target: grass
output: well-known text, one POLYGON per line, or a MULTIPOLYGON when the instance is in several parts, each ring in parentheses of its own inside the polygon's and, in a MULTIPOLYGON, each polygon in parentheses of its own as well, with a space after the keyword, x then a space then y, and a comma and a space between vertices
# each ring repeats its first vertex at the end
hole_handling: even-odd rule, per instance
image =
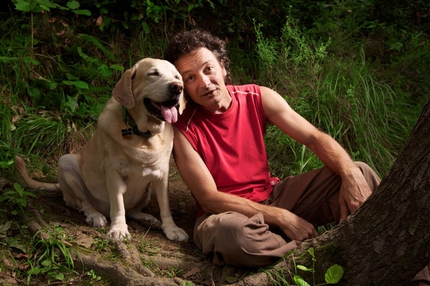
MULTIPOLYGON (((395 30, 386 28, 385 37, 396 43, 401 40, 402 49, 396 50, 391 47, 383 59, 375 59, 367 54, 366 42, 355 41, 353 34, 338 27, 339 32, 329 33, 332 38, 317 38, 312 35, 324 33, 302 30, 297 22, 289 17, 278 39, 266 38, 258 24, 254 24, 257 39, 255 50, 252 43, 247 43, 248 50, 243 50, 243 40, 229 39, 229 44, 233 81, 238 84, 253 82, 271 87, 279 92, 295 110, 320 129, 332 136, 348 150, 353 159, 366 162, 382 176, 386 173, 402 148, 420 113, 422 104, 428 97, 429 89, 425 78, 428 74, 430 42, 423 34, 413 32, 408 39, 395 30)), ((145 32, 128 38, 119 31, 111 34, 89 31, 77 33, 71 28, 55 31, 46 15, 35 15, 36 31, 32 40, 29 17, 16 17, 12 14, 0 24, 0 96, 0 176, 15 182, 13 159, 18 153, 30 158, 29 168, 45 166, 57 167, 52 163, 62 154, 77 151, 94 130, 97 118, 122 72, 143 57, 162 57, 167 40, 145 32), (54 36, 57 32, 65 32, 64 37, 54 36)), ((29 262, 32 266, 31 278, 42 271, 52 279, 66 271, 65 266, 73 275, 73 266, 68 258, 68 250, 54 234, 46 241, 29 238, 26 228, 25 208, 32 195, 20 186, 12 185, 0 192, 0 241, 1 255, 6 256, 7 249, 33 247, 31 251, 42 251, 45 255, 29 262), (11 238, 11 233, 19 233, 19 238, 11 238)), ((266 138, 270 167, 273 175, 283 178, 320 167, 322 163, 310 150, 283 134, 273 126, 268 126, 266 138)), ((160 251, 150 242, 141 243, 140 250, 155 254, 160 251)), ((98 239, 92 247, 102 252, 110 248, 106 240, 98 239)), ((168 276, 175 276, 181 270, 167 269, 161 272, 168 276)), ((93 272, 88 272, 89 279, 97 280, 98 276, 93 272)), ((373 44, 383 46, 384 42, 371 38, 373 44)), ((327 24, 323 29, 337 29, 327 24)), ((26 275, 23 271, 17 271, 22 278, 26 275)), ((158 267, 147 261, 148 267, 158 267)), ((8 269, 1 262, 0 269, 8 269)))
MULTIPOLYGON (((403 146, 412 128, 411 121, 404 119, 405 106, 411 107, 413 114, 410 119, 416 120, 420 107, 409 106, 393 89, 391 85, 380 78, 372 65, 367 61, 363 48, 353 56, 340 58, 326 52, 331 41, 314 41, 305 34, 291 29, 293 23, 287 22, 283 34, 282 42, 265 38, 257 29, 258 51, 261 63, 261 83, 271 86, 277 90, 297 112, 321 130, 335 138, 351 155, 354 160, 366 162, 381 176, 385 175, 403 146)), ((270 127, 266 136, 270 163, 273 173, 277 176, 283 177, 304 172, 322 166, 315 155, 300 144, 295 142, 275 127, 270 127)))

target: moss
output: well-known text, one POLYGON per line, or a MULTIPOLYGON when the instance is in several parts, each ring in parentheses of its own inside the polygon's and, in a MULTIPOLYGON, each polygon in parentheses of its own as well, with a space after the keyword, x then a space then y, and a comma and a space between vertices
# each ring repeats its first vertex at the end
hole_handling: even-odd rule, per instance
POLYGON ((325 245, 318 246, 315 251, 315 254, 317 258, 317 260, 322 261, 330 262, 332 264, 338 264, 342 266, 346 266, 347 264, 347 260, 345 257, 344 252, 345 254, 345 249, 340 242, 336 241, 332 241, 334 242, 323 244, 325 245))

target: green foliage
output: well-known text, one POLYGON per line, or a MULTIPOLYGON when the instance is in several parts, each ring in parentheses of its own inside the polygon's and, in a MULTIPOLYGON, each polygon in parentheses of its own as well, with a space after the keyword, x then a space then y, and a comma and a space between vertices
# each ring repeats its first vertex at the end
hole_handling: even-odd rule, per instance
MULTIPOLYGON (((325 282, 328 284, 337 284, 343 276, 344 271, 342 267, 336 264, 329 267, 324 276, 325 282)), ((308 252, 311 256, 312 262, 312 266, 313 267, 309 268, 303 265, 297 265, 297 269, 307 272, 311 272, 312 273, 313 281, 313 285, 316 285, 315 272, 315 266, 316 260, 314 250, 315 249, 309 247, 308 252)), ((304 279, 296 274, 294 276, 294 281, 299 285, 309 285, 304 279)))
POLYGON ((51 9, 71 10, 77 15, 84 15, 89 16, 91 15, 90 11, 86 10, 80 10, 78 9, 80 5, 78 1, 68 1, 66 6, 62 6, 52 1, 48 0, 12 0, 13 3, 15 3, 15 8, 20 11, 25 12, 40 13, 44 11, 51 11, 51 9))
POLYGON ((9 229, 11 225, 11 221, 6 221, 2 224, 0 224, 0 240, 5 239, 7 236, 7 232, 9 229))
MULTIPOLYGON (((35 197, 34 193, 26 191, 22 186, 17 183, 13 183, 13 189, 8 189, 0 194, 0 204, 8 207, 9 213, 16 216, 19 212, 23 213, 25 208, 27 207, 28 201, 28 197, 35 197)), ((0 214, 4 210, 0 210, 0 214)), ((6 211, 5 215, 8 213, 6 211)))
POLYGON ((29 282, 35 276, 45 276, 49 284, 52 281, 64 281, 66 277, 64 275, 74 271, 74 264, 71 252, 61 236, 62 236, 61 228, 56 228, 52 231, 46 230, 48 238, 41 235, 44 231, 37 232, 33 237, 30 243, 32 246, 28 254, 28 261, 31 268, 27 274, 27 281, 29 282))
MULTIPOLYGON (((256 25, 257 49, 261 64, 260 71, 260 80, 279 91, 296 111, 320 129, 332 136, 348 150, 354 160, 366 162, 381 174, 385 174, 401 149, 412 127, 413 122, 404 120, 404 108, 411 105, 402 95, 397 92, 382 78, 378 78, 367 59, 362 48, 360 55, 338 57, 327 53, 333 45, 332 40, 313 39, 313 35, 299 28, 297 20, 288 18, 282 30, 282 37, 278 39, 265 38, 260 29, 262 25, 256 25)), ((277 128, 270 126, 267 132, 267 144, 270 156, 269 161, 274 174, 281 177, 300 173, 322 166, 317 157, 303 146, 285 135, 277 128)), ((419 113, 420 107, 414 110, 419 113)))
POLYGON ((101 276, 97 275, 92 268, 88 273, 87 271, 87 274, 94 282, 99 281, 101 280, 101 276))
POLYGON ((312 265, 311 267, 307 267, 303 265, 296 263, 294 256, 295 251, 293 250, 284 255, 284 259, 289 256, 291 256, 295 270, 294 268, 294 273, 287 270, 281 266, 276 266, 272 268, 262 270, 270 277, 271 281, 274 285, 290 285, 290 278, 286 277, 292 277, 295 286, 296 285, 302 286, 336 284, 342 279, 344 272, 343 268, 339 265, 335 264, 329 267, 326 271, 324 275, 325 284, 317 284, 316 275, 319 273, 316 273, 316 259, 314 250, 312 247, 307 250, 311 257, 312 265), (309 284, 302 276, 298 275, 298 270, 305 272, 308 272, 312 274, 312 284, 309 284))
MULTIPOLYGON (((45 160, 78 150, 94 129, 97 118, 111 94, 111 90, 123 72, 141 57, 162 57, 167 40, 177 31, 197 26, 207 29, 227 40, 235 84, 253 82, 273 88, 283 95, 292 107, 319 128, 331 135, 348 150, 354 159, 367 162, 382 175, 388 170, 416 121, 429 94, 428 77, 430 73, 429 6, 425 1, 356 1, 352 0, 314 1, 292 0, 287 2, 271 0, 253 1, 198 0, 176 1, 149 0, 97 1, 12 0, 13 5, 0 15, 0 95, 0 159, 1 175, 13 180, 13 157, 19 153, 23 153, 43 165, 45 160)), ((286 136, 273 126, 269 126, 266 135, 271 172, 280 177, 301 173, 323 165, 310 150, 286 136)), ((33 256, 31 278, 42 277, 58 281, 72 268, 61 238, 54 233, 52 241, 40 242, 35 237, 32 241, 33 251, 48 253, 39 261, 33 256)), ((18 216, 23 214, 33 194, 16 184, 5 189, 0 196, 0 217, 18 216)), ((7 235, 14 228, 6 220, 0 222, 0 237, 7 235)), ((326 273, 326 282, 334 281, 340 270, 334 265, 326 273)), ((101 251, 109 247, 106 240, 96 240, 92 247, 101 251)), ((6 237, 7 245, 24 250, 20 242, 11 237, 6 237)), ((101 277, 90 271, 87 276, 96 281, 101 277)), ((145 251, 159 251, 153 247, 145 247, 145 251)), ((280 273, 277 281, 288 281, 280 273)), ((168 270, 167 275, 176 275, 168 270)))

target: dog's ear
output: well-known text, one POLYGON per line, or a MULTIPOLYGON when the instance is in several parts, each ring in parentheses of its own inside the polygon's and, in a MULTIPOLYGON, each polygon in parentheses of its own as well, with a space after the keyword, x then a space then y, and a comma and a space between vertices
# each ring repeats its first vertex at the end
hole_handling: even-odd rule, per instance
POLYGON ((185 92, 184 92, 179 101, 179 114, 182 114, 184 109, 186 108, 186 104, 187 102, 185 94, 185 92))
POLYGON ((130 108, 131 108, 135 105, 135 101, 132 88, 132 81, 137 69, 134 65, 132 68, 127 70, 120 79, 115 86, 112 92, 113 97, 125 107, 129 109, 130 108))

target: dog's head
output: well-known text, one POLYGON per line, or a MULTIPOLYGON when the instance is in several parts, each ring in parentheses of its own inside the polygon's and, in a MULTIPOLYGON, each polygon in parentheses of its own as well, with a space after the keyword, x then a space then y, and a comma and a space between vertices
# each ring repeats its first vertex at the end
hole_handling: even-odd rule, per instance
POLYGON ((171 63, 167 61, 158 59, 146 58, 136 63, 133 67, 126 71, 116 85, 112 93, 113 97, 125 107, 129 110, 136 107, 142 107, 145 114, 153 117, 159 120, 173 123, 177 121, 178 116, 177 105, 180 115, 185 107, 185 98, 183 95, 183 84, 181 75, 171 63))

